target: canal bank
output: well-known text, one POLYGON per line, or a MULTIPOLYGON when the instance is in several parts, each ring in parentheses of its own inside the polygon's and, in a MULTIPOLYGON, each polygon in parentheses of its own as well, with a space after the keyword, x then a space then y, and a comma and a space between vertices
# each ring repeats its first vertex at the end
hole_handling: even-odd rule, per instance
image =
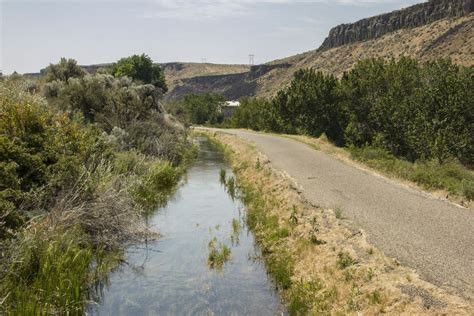
POLYGON ((89 305, 89 313, 95 315, 115 315, 172 314, 176 315, 201 314, 242 314, 265 315, 286 314, 274 282, 268 276, 264 262, 260 259, 262 255, 252 233, 247 226, 245 207, 238 195, 232 196, 221 180, 221 174, 225 172, 225 180, 233 179, 232 170, 225 161, 223 153, 205 139, 200 139, 200 154, 185 176, 176 192, 165 207, 156 210, 147 220, 150 228, 159 231, 162 237, 158 240, 132 246, 127 249, 125 256, 126 263, 110 274, 107 281, 97 288, 98 303, 89 305), (214 240, 217 245, 226 245, 230 250, 230 256, 221 267, 209 265, 210 244, 214 240))
MULTIPOLYGON (((344 209, 336 206, 332 209, 322 208, 305 200, 305 191, 282 170, 275 169, 269 159, 258 151, 255 145, 222 130, 198 128, 197 131, 205 133, 224 150, 235 172, 247 209, 247 220, 261 246, 270 273, 279 283, 283 299, 287 304, 290 314, 354 314, 361 313, 371 315, 382 313, 432 315, 439 315, 450 313, 465 315, 472 313, 472 304, 448 291, 435 286, 423 280, 413 271, 403 266, 396 260, 385 255, 367 241, 367 237, 364 231, 356 227, 345 218, 344 209)), ((318 170, 310 170, 314 174, 318 170)))

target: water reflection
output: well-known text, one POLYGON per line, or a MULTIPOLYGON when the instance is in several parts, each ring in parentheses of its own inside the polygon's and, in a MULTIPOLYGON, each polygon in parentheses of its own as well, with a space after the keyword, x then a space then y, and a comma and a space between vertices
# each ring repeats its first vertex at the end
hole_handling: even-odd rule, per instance
POLYGON ((98 292, 101 298, 99 305, 90 305, 89 312, 96 315, 200 315, 204 314, 235 315, 249 314, 256 315, 273 315, 281 313, 280 299, 273 284, 268 280, 262 260, 254 260, 260 257, 260 252, 254 245, 254 238, 245 225, 243 207, 239 199, 230 197, 221 181, 222 169, 228 177, 234 177, 230 168, 226 165, 222 154, 205 140, 201 140, 201 151, 196 163, 188 172, 186 180, 169 202, 167 206, 159 210, 148 219, 150 224, 164 236, 158 240, 131 247, 126 254, 126 264, 110 275, 108 281, 99 285, 98 292), (210 269, 208 265, 208 244, 213 238, 229 247, 231 251, 230 259, 224 263, 222 269, 210 269))

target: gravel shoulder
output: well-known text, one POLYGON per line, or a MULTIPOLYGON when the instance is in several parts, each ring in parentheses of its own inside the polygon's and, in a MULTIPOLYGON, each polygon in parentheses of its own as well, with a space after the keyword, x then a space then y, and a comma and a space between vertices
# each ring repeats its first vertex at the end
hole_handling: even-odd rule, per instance
POLYGON ((403 185, 347 164, 324 152, 312 149, 307 145, 291 139, 270 135, 239 130, 221 130, 223 132, 232 134, 255 144, 258 150, 267 156, 275 167, 285 172, 302 187, 304 195, 311 203, 330 208, 340 207, 343 211, 343 215, 351 224, 364 230, 368 236, 368 240, 389 256, 396 258, 402 264, 413 269, 425 280, 461 295, 470 301, 474 301, 474 213, 470 210, 437 198, 420 190, 403 185))

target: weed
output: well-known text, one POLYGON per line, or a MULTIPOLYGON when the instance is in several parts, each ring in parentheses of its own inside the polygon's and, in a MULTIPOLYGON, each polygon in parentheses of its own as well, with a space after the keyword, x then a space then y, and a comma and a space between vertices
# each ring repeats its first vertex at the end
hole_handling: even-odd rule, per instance
POLYGON ((256 165, 256 170, 261 170, 261 163, 259 159, 260 158, 257 158, 256 165))
POLYGON ((220 178, 220 182, 225 185, 226 183, 226 170, 224 169, 220 169, 219 174, 220 178))
POLYGON ((368 294, 369 303, 372 305, 376 305, 381 303, 382 299, 382 293, 378 290, 376 290, 368 294))
POLYGON ((236 188, 235 181, 234 177, 228 177, 226 181, 226 184, 228 192, 232 198, 235 198, 236 188))
POLYGON ((344 280, 347 282, 352 281, 354 278, 354 274, 355 270, 353 269, 347 269, 343 271, 344 280))
POLYGON ((2 292, 8 289, 10 294, 5 298, 4 305, 12 307, 16 314, 48 314, 53 311, 59 314, 82 313, 88 289, 83 285, 92 280, 96 280, 109 270, 111 265, 115 265, 118 261, 109 259, 106 252, 98 251, 94 256, 92 245, 88 240, 84 239, 81 231, 76 226, 63 233, 55 232, 52 236, 50 232, 38 231, 31 235, 27 236, 16 246, 13 254, 14 262, 8 269, 0 287, 2 292), (95 257, 95 268, 91 270, 91 264, 95 257))
POLYGON ((290 302, 288 308, 290 315, 305 315, 311 312, 312 307, 315 302, 315 298, 318 293, 323 287, 322 283, 319 281, 305 281, 301 280, 295 284, 290 292, 290 302))
POLYGON ((208 256, 208 263, 211 268, 222 268, 225 262, 226 262, 230 259, 231 251, 229 247, 221 243, 218 247, 217 244, 217 238, 214 237, 208 244, 209 253, 208 256))
POLYGON ((343 209, 339 207, 336 207, 334 211, 335 215, 336 218, 338 219, 342 219, 343 217, 343 209))
POLYGON ((342 251, 338 253, 338 257, 337 264, 340 269, 344 269, 355 264, 355 262, 354 260, 348 252, 342 251))
POLYGON ((474 200, 474 181, 470 181, 466 179, 463 179, 462 182, 462 194, 469 200, 474 200))
POLYGON ((373 278, 375 274, 374 270, 371 268, 370 267, 367 271, 366 278, 365 277, 366 281, 371 281, 373 278))
POLYGON ((357 301, 357 297, 360 295, 360 291, 358 287, 357 286, 353 286, 350 296, 347 303, 347 307, 349 311, 356 311, 360 309, 360 306, 357 301))
POLYGON ((268 265, 268 271, 274 278, 277 284, 280 288, 285 290, 290 288, 292 283, 291 278, 293 274, 294 263, 293 259, 290 254, 286 253, 282 253, 277 255, 273 254, 269 257, 267 261, 268 265))
POLYGON ((370 255, 373 255, 374 253, 374 248, 371 247, 367 249, 367 253, 370 255))
POLYGON ((292 225, 296 225, 298 222, 297 213, 297 209, 295 205, 293 205, 292 210, 290 217, 290 219, 289 220, 292 225))
POLYGON ((135 202, 149 209, 158 205, 164 204, 178 182, 179 174, 177 168, 174 168, 170 163, 157 160, 157 161, 151 163, 147 171, 133 186, 131 192, 135 202))
POLYGON ((241 228, 240 223, 238 219, 234 218, 232 221, 232 233, 230 237, 231 241, 234 246, 239 244, 239 237, 241 228))
POLYGON ((314 244, 318 245, 325 244, 325 242, 319 239, 318 239, 317 235, 319 232, 319 226, 317 222, 317 218, 315 217, 314 216, 311 220, 311 223, 312 227, 310 231, 310 241, 314 244))

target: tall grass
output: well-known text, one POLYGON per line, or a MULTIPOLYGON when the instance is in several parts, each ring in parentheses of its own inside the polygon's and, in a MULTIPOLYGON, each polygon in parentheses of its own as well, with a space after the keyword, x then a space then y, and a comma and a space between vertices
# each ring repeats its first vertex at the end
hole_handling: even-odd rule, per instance
POLYGON ((458 162, 452 161, 441 164, 435 160, 411 162, 397 158, 381 148, 369 147, 360 148, 350 147, 349 150, 353 158, 366 164, 371 167, 397 177, 414 182, 427 189, 439 189, 448 191, 449 193, 458 195, 470 200, 474 200, 474 176, 473 172, 469 170, 458 162))
POLYGON ((6 255, 12 262, 2 276, 1 291, 7 295, 3 306, 5 312, 21 315, 82 313, 89 294, 88 283, 101 277, 115 262, 103 259, 108 253, 101 251, 94 251, 91 241, 87 239, 81 229, 77 227, 63 232, 50 232, 42 229, 36 230, 34 234, 26 233, 27 235, 12 242, 6 255), (92 267, 93 262, 97 263, 92 267))
POLYGON ((132 190, 132 195, 135 201, 147 208, 151 208, 165 203, 177 183, 179 173, 177 169, 172 166, 169 162, 157 160, 149 164, 148 169, 134 184, 132 190))

